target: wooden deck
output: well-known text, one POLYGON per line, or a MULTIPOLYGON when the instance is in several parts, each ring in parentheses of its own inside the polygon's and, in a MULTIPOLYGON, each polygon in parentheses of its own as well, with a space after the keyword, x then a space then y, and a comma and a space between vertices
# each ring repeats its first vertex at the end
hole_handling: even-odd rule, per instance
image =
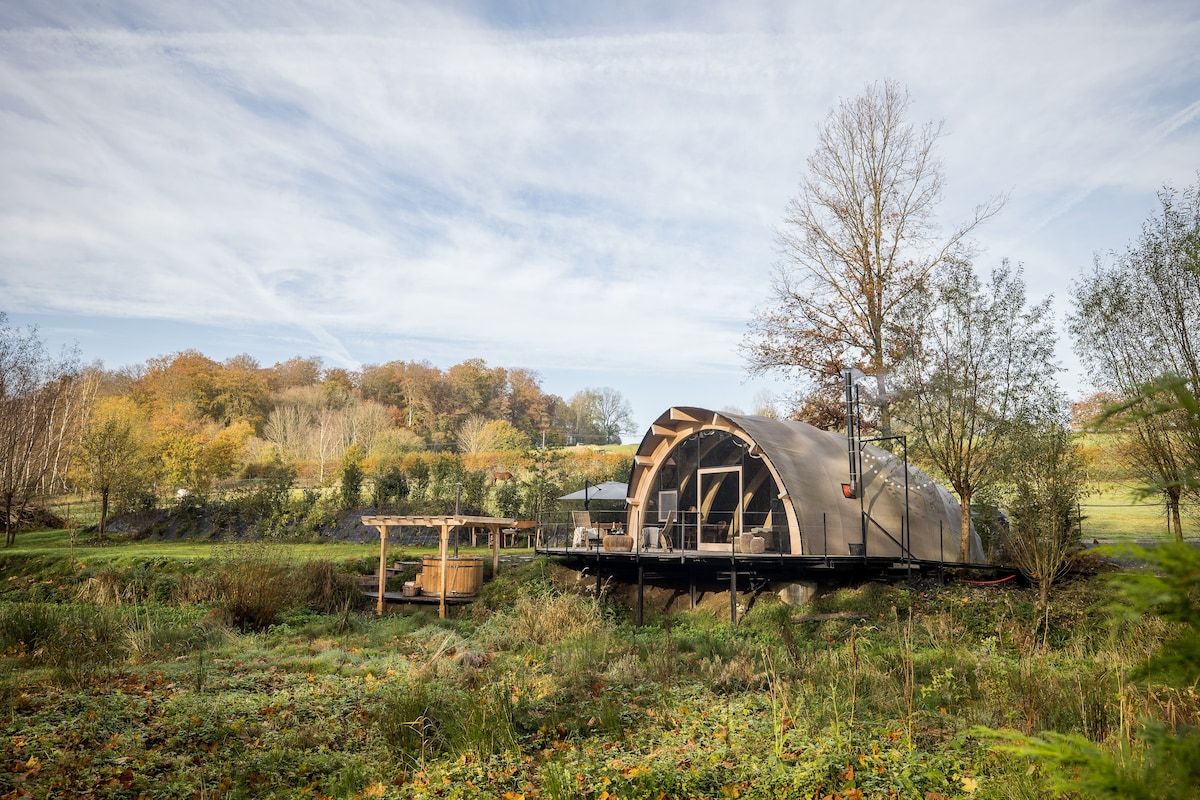
MULTIPOLYGON (((442 599, 438 596, 426 595, 406 596, 396 592, 385 592, 383 596, 385 603, 392 604, 411 604, 440 605, 442 599)), ((478 595, 468 597, 451 595, 445 600, 446 605, 463 605, 478 599, 478 595)), ((379 596, 378 591, 373 589, 363 591, 364 595, 378 602, 379 596)))

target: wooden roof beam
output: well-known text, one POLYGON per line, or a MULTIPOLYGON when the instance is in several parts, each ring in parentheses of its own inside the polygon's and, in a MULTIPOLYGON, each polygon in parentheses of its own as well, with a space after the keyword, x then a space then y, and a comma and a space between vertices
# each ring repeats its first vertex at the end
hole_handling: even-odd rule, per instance
POLYGON ((679 421, 695 423, 701 422, 701 420, 694 416, 676 407, 672 407, 669 412, 670 419, 674 421, 679 421))

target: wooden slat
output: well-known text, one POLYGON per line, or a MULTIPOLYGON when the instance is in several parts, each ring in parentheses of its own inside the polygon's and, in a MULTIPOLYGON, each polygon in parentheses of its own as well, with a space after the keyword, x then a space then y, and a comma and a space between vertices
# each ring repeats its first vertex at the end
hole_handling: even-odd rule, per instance
POLYGON ((513 525, 518 521, 514 518, 501 518, 465 515, 413 516, 370 515, 361 517, 362 524, 372 526, 389 526, 441 527, 447 525, 452 527, 461 526, 473 526, 486 527, 493 524, 500 525, 513 525))

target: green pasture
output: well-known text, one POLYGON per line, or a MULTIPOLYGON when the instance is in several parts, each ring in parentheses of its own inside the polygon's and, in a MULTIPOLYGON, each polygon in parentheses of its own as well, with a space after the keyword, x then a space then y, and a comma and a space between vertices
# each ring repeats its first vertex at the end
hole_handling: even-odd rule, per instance
MULTIPOLYGON (((69 557, 86 566, 102 565, 121 566, 144 562, 149 559, 167 559, 180 562, 206 560, 226 556, 247 543, 232 541, 206 540, 132 540, 117 535, 100 541, 94 533, 73 536, 73 531, 57 529, 19 533, 15 545, 0 551, 0 560, 8 557, 61 559, 69 557)), ((253 542, 254 546, 268 546, 281 555, 299 561, 322 559, 342 563, 379 558, 379 543, 376 539, 365 542, 253 542)), ((436 546, 418 547, 389 543, 388 558, 413 557, 436 554, 436 546)), ((490 548, 465 546, 460 543, 459 553, 466 555, 490 555, 490 548)))
MULTIPOLYGON (((1138 484, 1131 482, 1096 482, 1091 485, 1091 491, 1080 504, 1082 537, 1086 541, 1117 542, 1139 540, 1158 540, 1171 538, 1172 534, 1168 528, 1164 505, 1155 497, 1145 497, 1141 495, 1138 484)), ((1194 515, 1189 515, 1185 508, 1183 520, 1185 538, 1200 537, 1200 528, 1194 515)))

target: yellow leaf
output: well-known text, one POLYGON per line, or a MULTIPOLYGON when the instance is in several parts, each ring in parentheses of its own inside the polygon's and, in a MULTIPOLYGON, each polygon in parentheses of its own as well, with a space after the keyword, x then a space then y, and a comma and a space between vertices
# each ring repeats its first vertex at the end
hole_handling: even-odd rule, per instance
POLYGON ((965 775, 961 780, 963 791, 967 793, 973 793, 977 787, 977 783, 975 779, 965 775))

